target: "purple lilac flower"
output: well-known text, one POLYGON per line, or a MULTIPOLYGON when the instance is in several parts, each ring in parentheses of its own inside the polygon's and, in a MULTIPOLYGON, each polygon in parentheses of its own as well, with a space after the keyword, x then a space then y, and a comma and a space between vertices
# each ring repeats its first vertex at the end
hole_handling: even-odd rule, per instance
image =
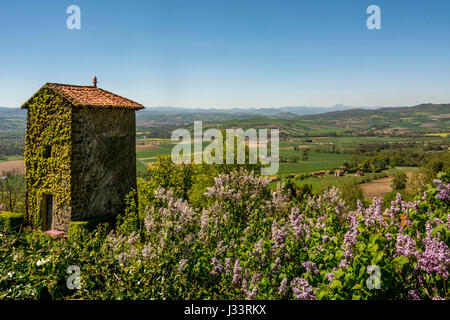
POLYGON ((138 254, 138 251, 134 248, 133 248, 129 251, 122 251, 117 257, 118 262, 122 265, 124 265, 128 264, 128 262, 138 254))
POLYGON ((275 250, 279 248, 284 248, 284 243, 287 235, 286 228, 287 227, 282 227, 274 220, 273 222, 271 232, 272 230, 272 240, 276 243, 272 246, 272 250, 275 250))
POLYGON ((395 200, 391 202, 391 204, 390 211, 395 214, 399 214, 401 210, 402 202, 402 197, 400 193, 397 193, 396 198, 395 200))
POLYGON ((433 181, 437 186, 437 190, 438 194, 436 196, 438 199, 446 201, 450 201, 450 184, 444 184, 441 180, 435 179, 433 181))
POLYGON ((252 290, 251 291, 247 284, 247 280, 245 279, 243 279, 242 284, 242 290, 246 296, 247 299, 250 300, 255 300, 258 290, 258 288, 255 284, 252 290))
POLYGON ((180 273, 184 270, 187 263, 188 263, 188 259, 181 259, 179 262, 178 266, 177 271, 180 273))
POLYGON ((230 272, 231 263, 231 259, 229 258, 227 258, 225 262, 225 269, 224 269, 227 274, 230 272))
POLYGON ((287 288, 287 284, 288 280, 285 276, 281 282, 279 288, 279 292, 282 294, 286 294, 287 288))
POLYGON ((307 261, 306 262, 302 262, 301 265, 305 268, 307 272, 311 272, 312 271, 317 274, 320 272, 316 266, 315 262, 307 261))
POLYGON ((278 183, 275 191, 271 191, 272 201, 272 207, 278 210, 288 209, 290 205, 290 190, 286 190, 285 188, 285 184, 283 182, 282 184, 278 183))
POLYGON ((342 246, 340 247, 344 250, 344 254, 340 262, 339 268, 344 268, 348 267, 348 265, 349 259, 353 259, 353 254, 351 249, 357 241, 356 237, 359 233, 356 229, 354 222, 353 224, 351 224, 355 227, 352 227, 349 231, 348 230, 344 236, 344 242, 342 246))
POLYGON ((311 231, 308 225, 307 224, 302 222, 304 218, 304 214, 299 214, 299 208, 292 208, 292 211, 290 215, 289 214, 290 227, 294 232, 296 239, 305 238, 309 238, 311 235, 311 231))
POLYGON ((252 277, 250 283, 251 285, 255 285, 257 284, 259 280, 262 275, 259 273, 255 273, 252 277))
MULTIPOLYGON (((447 279, 449 275, 450 265, 450 250, 446 244, 442 241, 439 241, 438 237, 433 237, 430 230, 427 230, 427 237, 423 239, 425 246, 425 251, 418 254, 418 262, 417 267, 429 274, 434 273, 446 279, 447 279)), ((427 224, 428 229, 430 224, 427 224)))
POLYGON ((393 239, 393 237, 391 233, 386 233, 385 237, 390 241, 394 240, 393 239))
POLYGON ((412 290, 409 290, 408 293, 407 299, 410 300, 421 300, 419 291, 416 289, 412 290))
POLYGON ((278 257, 277 257, 274 264, 272 264, 272 272, 275 273, 279 272, 279 271, 281 267, 281 259, 278 257))
POLYGON ((237 284, 242 278, 242 273, 241 275, 242 270, 242 266, 241 268, 240 265, 239 259, 237 260, 236 260, 233 272, 233 281, 232 279, 233 284, 237 284))
POLYGON ((214 267, 212 271, 211 270, 211 274, 216 275, 222 272, 223 271, 223 267, 221 263, 214 257, 211 259, 214 267))
POLYGON ((377 198, 375 197, 372 204, 370 205, 368 209, 364 209, 361 202, 358 203, 359 209, 358 207, 358 211, 362 213, 362 220, 365 224, 368 228, 369 227, 378 223, 379 224, 384 226, 386 223, 383 217, 382 204, 382 200, 381 198, 377 198))
POLYGON ((334 273, 329 273, 325 275, 327 276, 326 277, 329 282, 333 281, 334 279, 334 273))
POLYGON ((133 231, 129 236, 127 242, 127 243, 129 246, 133 246, 136 242, 137 243, 140 237, 138 233, 136 233, 133 231))
POLYGON ((155 191, 155 195, 156 199, 163 201, 166 205, 165 207, 161 207, 158 211, 158 213, 163 219, 163 221, 171 221, 174 225, 172 230, 169 231, 172 233, 179 233, 196 222, 198 222, 193 219, 196 217, 196 213, 192 207, 190 207, 189 203, 182 199, 175 199, 173 190, 167 190, 159 186, 155 191))
POLYGON ((418 252, 415 246, 416 244, 415 240, 413 239, 408 235, 404 234, 400 231, 397 236, 396 248, 394 256, 402 256, 402 255, 406 257, 411 256, 415 256, 419 253, 418 252))
POLYGON ((151 255, 151 244, 148 244, 144 245, 144 246, 142 250, 142 255, 145 259, 150 257, 151 255))
MULTIPOLYGON (((214 186, 207 188, 207 192, 204 193, 205 196, 212 199, 220 199, 221 201, 230 202, 233 206, 238 207, 248 199, 253 199, 261 197, 267 189, 270 182, 269 177, 258 177, 252 170, 249 174, 243 167, 240 170, 232 172, 228 174, 220 174, 218 177, 214 178, 214 186)), ((251 213, 252 206, 244 206, 243 210, 247 215, 251 213)))
POLYGON ((314 289, 309 283, 306 279, 300 278, 296 278, 291 281, 291 287, 294 293, 294 294, 298 300, 315 300, 316 298, 314 291, 314 289))
POLYGON ((254 256, 261 254, 263 251, 263 239, 261 238, 255 245, 255 250, 253 251, 253 255, 256 255, 254 256))

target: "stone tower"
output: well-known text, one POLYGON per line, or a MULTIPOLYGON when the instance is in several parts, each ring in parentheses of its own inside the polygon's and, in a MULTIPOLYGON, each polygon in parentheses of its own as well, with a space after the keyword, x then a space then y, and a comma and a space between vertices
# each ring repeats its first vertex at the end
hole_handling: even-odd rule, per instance
POLYGON ((27 196, 26 203, 28 219, 34 227, 44 230, 68 231, 70 221, 87 220, 93 218, 113 216, 124 209, 124 197, 132 189, 136 187, 135 111, 145 108, 142 105, 97 87, 97 81, 95 77, 93 86, 83 86, 47 83, 32 96, 22 107, 27 109, 27 125, 25 149, 25 172, 27 184, 27 196))

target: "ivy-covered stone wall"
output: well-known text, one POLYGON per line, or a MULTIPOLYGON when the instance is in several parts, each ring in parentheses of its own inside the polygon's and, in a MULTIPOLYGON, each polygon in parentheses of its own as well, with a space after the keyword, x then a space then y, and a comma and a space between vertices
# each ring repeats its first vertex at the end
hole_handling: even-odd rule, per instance
POLYGON ((25 150, 25 173, 27 181, 27 217, 32 226, 40 229, 44 228, 45 222, 44 205, 45 197, 49 194, 53 196, 53 229, 67 230, 70 222, 71 212, 71 176, 70 172, 71 164, 71 132, 72 110, 69 102, 48 88, 43 88, 36 93, 28 103, 27 128, 25 150))
POLYGON ((72 220, 84 220, 97 217, 115 215, 124 209, 124 197, 132 188, 136 188, 135 112, 133 110, 117 109, 73 108, 72 117, 72 220))
POLYGON ((131 189, 136 188, 135 117, 135 110, 75 107, 68 101, 48 87, 42 87, 27 103, 28 112, 25 154, 25 171, 27 182, 27 218, 33 227, 40 229, 51 228, 67 232, 71 221, 116 215, 124 209, 125 203, 124 198, 131 189), (53 196, 53 224, 48 226, 45 208, 47 195, 53 196))

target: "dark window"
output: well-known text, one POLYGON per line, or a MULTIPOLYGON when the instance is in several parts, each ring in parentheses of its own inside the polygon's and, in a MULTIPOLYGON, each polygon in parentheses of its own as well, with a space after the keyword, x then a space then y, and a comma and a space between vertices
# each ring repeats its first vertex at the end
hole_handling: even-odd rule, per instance
POLYGON ((47 230, 51 230, 53 226, 52 227, 53 219, 53 197, 51 194, 47 194, 49 195, 46 195, 45 203, 46 227, 45 229, 47 230))
POLYGON ((47 159, 48 158, 51 156, 51 151, 52 147, 48 145, 44 147, 43 156, 43 158, 47 159))

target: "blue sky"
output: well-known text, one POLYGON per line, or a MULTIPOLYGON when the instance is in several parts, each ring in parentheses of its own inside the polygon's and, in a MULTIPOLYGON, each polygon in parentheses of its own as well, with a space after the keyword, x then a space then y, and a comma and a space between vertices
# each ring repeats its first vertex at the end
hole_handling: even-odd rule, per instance
POLYGON ((98 77, 98 86, 122 95, 149 106, 225 107, 327 106, 337 104, 360 106, 389 106, 412 105, 426 102, 441 103, 450 101, 450 0, 418 1, 397 0, 293 1, 238 0, 80 1, 18 1, 3 2, 0 9, 0 106, 18 107, 46 82, 91 84, 94 74, 98 77), (367 8, 371 3, 381 7, 381 30, 370 30, 366 28, 367 8), (81 30, 66 29, 67 8, 71 3, 81 7, 81 30))

